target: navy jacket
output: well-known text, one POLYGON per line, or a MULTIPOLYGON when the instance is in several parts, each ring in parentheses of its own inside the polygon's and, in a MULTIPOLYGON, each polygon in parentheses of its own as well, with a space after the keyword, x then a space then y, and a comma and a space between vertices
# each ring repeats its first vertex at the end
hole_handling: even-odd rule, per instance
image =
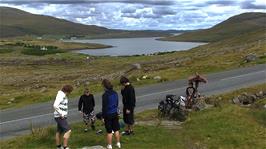
POLYGON ((119 103, 118 94, 113 90, 106 90, 102 96, 102 111, 103 117, 105 117, 109 115, 118 114, 118 107, 119 103))

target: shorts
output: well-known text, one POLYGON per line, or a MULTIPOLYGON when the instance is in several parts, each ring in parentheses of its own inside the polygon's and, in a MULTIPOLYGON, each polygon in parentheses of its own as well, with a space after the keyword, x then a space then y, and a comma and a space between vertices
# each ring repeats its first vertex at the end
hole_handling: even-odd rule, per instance
POLYGON ((117 113, 114 113, 116 114, 106 116, 104 119, 105 126, 107 133, 112 133, 113 130, 115 132, 120 130, 119 118, 117 113))
POLYGON ((60 134, 65 133, 70 130, 71 130, 69 125, 68 124, 67 120, 65 119, 67 118, 63 118, 57 117, 59 118, 55 118, 55 120, 57 123, 57 132, 62 133, 60 134))
POLYGON ((125 123, 125 124, 132 125, 134 124, 134 108, 130 109, 127 110, 131 111, 130 112, 128 115, 126 112, 127 109, 124 108, 123 109, 123 119, 125 123))
POLYGON ((92 123, 96 122, 95 121, 95 117, 96 118, 93 110, 92 112, 87 114, 88 113, 83 113, 83 121, 87 124, 91 122, 92 123))

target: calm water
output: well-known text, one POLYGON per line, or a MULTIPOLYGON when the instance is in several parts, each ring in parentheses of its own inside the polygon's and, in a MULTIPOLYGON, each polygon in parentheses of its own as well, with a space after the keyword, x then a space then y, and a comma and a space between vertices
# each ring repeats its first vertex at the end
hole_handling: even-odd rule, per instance
POLYGON ((156 37, 150 37, 146 38, 130 38, 110 39, 104 39, 84 40, 75 40, 75 42, 88 43, 97 43, 101 44, 110 45, 114 47, 103 49, 92 49, 86 50, 86 49, 78 51, 78 53, 80 53, 98 56, 107 56, 105 55, 114 56, 122 56, 139 55, 146 54, 144 55, 160 52, 165 52, 176 51, 187 50, 197 46, 205 44, 206 43, 185 42, 174 42, 162 41, 154 40, 158 38, 156 37))

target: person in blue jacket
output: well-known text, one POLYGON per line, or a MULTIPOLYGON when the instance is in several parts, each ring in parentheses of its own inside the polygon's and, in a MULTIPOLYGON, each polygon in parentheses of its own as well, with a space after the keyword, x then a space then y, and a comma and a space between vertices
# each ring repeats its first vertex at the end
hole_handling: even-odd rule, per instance
POLYGON ((107 144, 107 149, 112 149, 112 133, 113 131, 117 142, 116 145, 119 148, 121 148, 120 138, 120 134, 119 132, 120 128, 118 111, 119 111, 118 105, 119 105, 118 93, 113 90, 113 86, 109 80, 105 79, 102 81, 102 85, 104 88, 104 93, 102 96, 102 115, 104 119, 105 126, 107 133, 107 140, 108 146, 107 144))

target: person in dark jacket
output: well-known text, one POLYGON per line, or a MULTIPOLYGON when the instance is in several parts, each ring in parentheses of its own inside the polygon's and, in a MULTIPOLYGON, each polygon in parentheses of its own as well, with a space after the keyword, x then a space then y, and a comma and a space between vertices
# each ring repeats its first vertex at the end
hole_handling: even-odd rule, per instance
POLYGON ((186 104, 186 108, 191 108, 193 103, 195 99, 196 90, 193 86, 193 83, 191 82, 189 82, 188 87, 186 89, 186 97, 187 101, 186 104))
POLYGON ((134 111, 136 100, 135 94, 135 90, 133 86, 131 84, 128 78, 127 78, 123 76, 120 79, 120 84, 124 87, 121 90, 123 105, 123 119, 126 125, 127 126, 125 131, 122 133, 125 135, 129 135, 133 134, 134 115, 134 111))
POLYGON ((86 126, 87 127, 83 130, 86 132, 88 131, 89 123, 90 125, 93 131, 94 129, 95 131, 95 124, 94 126, 95 120, 95 116, 94 111, 95 103, 93 94, 90 94, 89 89, 86 88, 83 95, 80 97, 78 105, 78 110, 83 116, 83 120, 86 126))
POLYGON ((105 92, 104 93, 102 96, 102 115, 104 119, 105 126, 107 133, 107 140, 108 146, 107 144, 107 149, 112 149, 112 133, 113 131, 117 142, 116 145, 119 148, 121 148, 120 138, 120 134, 119 132, 120 128, 118 112, 118 107, 119 103, 118 94, 113 90, 113 86, 109 80, 105 79, 102 82, 105 92))

